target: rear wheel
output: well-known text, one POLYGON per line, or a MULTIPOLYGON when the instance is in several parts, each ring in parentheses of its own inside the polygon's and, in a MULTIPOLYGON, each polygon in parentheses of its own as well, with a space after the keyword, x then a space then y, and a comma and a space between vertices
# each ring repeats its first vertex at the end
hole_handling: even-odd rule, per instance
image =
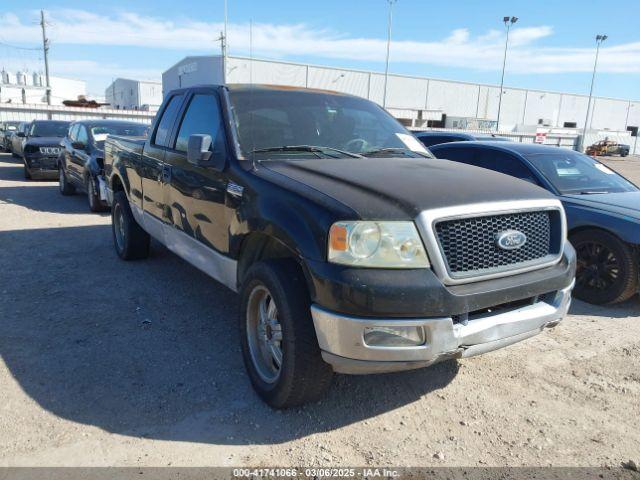
POLYGON ((149 254, 150 236, 138 224, 132 214, 128 199, 123 191, 117 191, 114 196, 114 203, 112 209, 112 232, 115 249, 119 257, 125 260, 130 260, 147 258, 149 254))
POLYGON ((274 408, 287 408, 318 400, 330 386, 333 372, 330 366, 322 360, 310 311, 310 302, 304 278, 299 266, 292 260, 272 260, 254 264, 247 273, 241 289, 241 308, 240 329, 244 362, 254 389, 265 402, 274 408))
POLYGON ((570 240, 577 252, 577 261, 576 284, 573 292, 576 298, 594 304, 618 303, 628 299, 636 293, 638 286, 638 257, 633 248, 608 232, 598 230, 580 231, 571 236, 570 240))
POLYGON ((75 194, 75 187, 69 183, 65 172, 62 166, 60 164, 59 169, 59 189, 61 194, 67 196, 75 194))

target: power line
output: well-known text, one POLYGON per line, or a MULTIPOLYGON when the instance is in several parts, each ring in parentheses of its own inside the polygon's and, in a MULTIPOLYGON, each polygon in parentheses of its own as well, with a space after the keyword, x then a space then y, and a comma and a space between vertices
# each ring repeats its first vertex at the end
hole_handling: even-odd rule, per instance
POLYGON ((0 40, 0 45, 10 48, 17 49, 17 50, 34 51, 39 51, 43 49, 39 47, 34 48, 28 47, 23 47, 10 44, 0 40))

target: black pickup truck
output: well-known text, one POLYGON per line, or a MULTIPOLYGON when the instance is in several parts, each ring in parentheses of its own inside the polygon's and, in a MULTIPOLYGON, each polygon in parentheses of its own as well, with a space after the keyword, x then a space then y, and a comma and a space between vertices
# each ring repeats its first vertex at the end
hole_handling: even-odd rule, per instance
POLYGON ((364 99, 332 92, 284 87, 231 85, 196 87, 169 92, 146 140, 108 136, 105 147, 105 181, 112 212, 114 246, 120 258, 127 260, 148 257, 150 236, 240 295, 241 313, 239 324, 245 365, 255 390, 272 407, 283 408, 318 399, 329 385, 333 372, 356 374, 394 371, 423 367, 442 360, 476 355, 515 343, 558 324, 569 307, 575 269, 575 252, 566 241, 566 222, 561 203, 541 188, 485 169, 433 159, 429 152, 381 107, 364 99))

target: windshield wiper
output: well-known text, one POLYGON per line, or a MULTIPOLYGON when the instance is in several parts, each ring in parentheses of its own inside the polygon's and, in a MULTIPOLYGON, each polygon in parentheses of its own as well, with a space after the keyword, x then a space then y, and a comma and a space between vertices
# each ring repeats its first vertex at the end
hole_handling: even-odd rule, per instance
POLYGON ((362 156, 357 154, 330 147, 306 145, 285 145, 285 146, 255 149, 250 153, 282 152, 301 152, 322 153, 333 152, 353 158, 362 158, 362 156))
POLYGON ((408 148, 400 147, 387 147, 385 148, 380 148, 362 152, 362 156, 367 156, 374 155, 382 153, 399 153, 405 155, 409 154, 413 154, 427 158, 433 158, 424 152, 414 151, 408 148))
POLYGON ((600 194, 604 194, 611 193, 608 191, 594 191, 586 190, 584 191, 580 191, 577 193, 581 195, 600 194))

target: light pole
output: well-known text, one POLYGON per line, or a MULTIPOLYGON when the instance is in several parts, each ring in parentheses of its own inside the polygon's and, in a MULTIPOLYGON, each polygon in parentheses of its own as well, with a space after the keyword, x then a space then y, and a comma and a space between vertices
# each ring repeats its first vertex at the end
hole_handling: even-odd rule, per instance
POLYGON ((386 107, 387 93, 388 75, 390 52, 391 35, 392 21, 392 9, 393 5, 398 0, 387 0, 389 5, 388 22, 387 42, 386 57, 386 61, 384 81, 383 100, 383 107, 387 108, 386 107))
POLYGON ((607 35, 602 35, 600 34, 596 36, 596 52, 593 71, 588 102, 586 116, 583 131, 582 137, 580 143, 580 151, 584 150, 584 144, 587 130, 587 126, 589 122, 590 112, 591 108, 593 91, 596 73, 599 54, 600 46, 608 37, 607 35))
POLYGON ((500 130, 499 129, 503 91, 506 63, 508 47, 510 29, 512 25, 518 21, 518 17, 510 17, 506 16, 502 18, 507 29, 503 61, 501 81, 500 87, 499 100, 498 111, 497 116, 496 131, 500 130))

